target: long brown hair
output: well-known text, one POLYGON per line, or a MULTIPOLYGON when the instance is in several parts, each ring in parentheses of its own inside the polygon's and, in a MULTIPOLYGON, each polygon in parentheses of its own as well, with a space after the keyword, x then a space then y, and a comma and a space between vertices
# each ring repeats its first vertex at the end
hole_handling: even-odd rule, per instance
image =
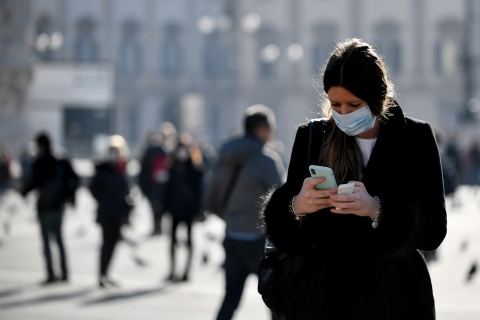
MULTIPOLYGON (((370 45, 359 39, 354 38, 338 44, 331 55, 325 68, 323 79, 323 91, 328 94, 329 89, 334 86, 339 86, 349 91, 359 98, 366 101, 373 115, 379 115, 381 120, 385 115, 393 102, 394 87, 387 77, 386 68, 379 55, 370 45)), ((319 158, 319 163, 332 169, 338 182, 343 183, 349 171, 353 174, 354 179, 360 180, 364 168, 362 155, 354 136, 349 136, 338 128, 332 118, 330 104, 326 102, 324 111, 328 116, 333 128, 326 140, 322 153, 319 158)))

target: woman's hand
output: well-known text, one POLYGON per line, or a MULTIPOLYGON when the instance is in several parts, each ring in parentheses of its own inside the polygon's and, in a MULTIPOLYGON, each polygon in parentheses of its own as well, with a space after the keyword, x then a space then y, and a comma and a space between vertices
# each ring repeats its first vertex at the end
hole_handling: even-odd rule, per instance
POLYGON ((307 214, 315 212, 321 209, 327 208, 332 206, 330 200, 331 190, 316 190, 314 186, 325 181, 325 178, 322 177, 318 178, 305 178, 302 188, 300 192, 295 198, 293 205, 296 213, 300 215, 303 214, 307 214))
POLYGON ((330 196, 332 209, 331 210, 332 213, 341 214, 354 214, 360 216, 366 216, 374 218, 377 216, 377 201, 374 197, 370 196, 362 182, 352 181, 348 183, 354 183, 354 189, 352 194, 348 195, 341 195, 337 194, 339 188, 330 189, 331 194, 330 196))

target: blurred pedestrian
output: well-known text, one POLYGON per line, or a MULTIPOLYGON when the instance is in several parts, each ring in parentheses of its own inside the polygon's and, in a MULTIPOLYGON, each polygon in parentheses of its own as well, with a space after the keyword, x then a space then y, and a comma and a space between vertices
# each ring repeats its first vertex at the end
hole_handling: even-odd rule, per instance
POLYGON ((68 158, 57 158, 53 155, 51 140, 47 133, 39 133, 35 140, 37 148, 36 157, 32 165, 31 172, 31 176, 23 187, 22 193, 24 196, 32 190, 37 190, 39 194, 37 202, 37 211, 40 224, 47 272, 47 278, 43 284, 49 284, 59 280, 64 281, 68 281, 68 273, 65 250, 61 228, 63 219, 64 207, 66 203, 75 204, 75 192, 79 185, 79 178, 74 171, 68 158), (59 251, 60 256, 61 278, 55 275, 52 259, 50 245, 50 237, 56 241, 59 251))
POLYGON ((464 183, 464 162, 461 153, 459 149, 458 136, 458 131, 455 129, 450 135, 447 141, 444 149, 445 155, 449 158, 450 162, 454 165, 458 174, 459 180, 459 184, 464 183))
MULTIPOLYGON (((447 145, 445 145, 444 140, 445 132, 438 126, 432 126, 439 150, 442 166, 442 170, 444 182, 444 188, 445 196, 450 197, 453 199, 455 198, 456 191, 460 183, 460 175, 456 165, 455 164, 455 158, 448 156, 447 145)), ((454 147, 450 144, 451 152, 454 147)))
POLYGON ((21 178, 21 182, 20 182, 22 186, 25 186, 31 178, 32 174, 33 167, 33 163, 35 159, 36 153, 35 142, 31 141, 30 140, 23 148, 20 155, 20 164, 22 172, 21 178))
POLYGON ((130 193, 129 186, 125 171, 129 152, 127 143, 123 137, 118 135, 113 135, 108 138, 108 148, 106 152, 106 159, 96 164, 95 173, 90 183, 89 188, 98 205, 97 210, 97 222, 101 226, 102 232, 102 242, 100 255, 99 286, 103 288, 107 288, 119 285, 115 276, 108 272, 109 266, 117 243, 121 237, 121 227, 125 224, 129 223, 129 215, 131 211, 133 202, 133 197, 130 193))
POLYGON ((162 209, 164 193, 164 187, 168 179, 167 155, 161 145, 161 138, 159 132, 153 132, 149 134, 147 147, 141 159, 141 169, 138 182, 139 186, 149 202, 153 216, 153 226, 152 235, 162 234, 161 225, 162 209))
POLYGON ((224 243, 225 255, 224 267, 225 273, 225 295, 220 309, 217 316, 218 320, 231 319, 239 304, 243 292, 245 281, 248 275, 258 273, 259 261, 263 254, 265 238, 259 229, 259 204, 261 196, 274 186, 278 186, 282 183, 284 175, 284 166, 280 155, 264 146, 269 140, 275 127, 275 116, 271 109, 263 105, 254 105, 246 109, 244 121, 245 136, 232 139, 223 145, 220 151, 218 164, 214 171, 208 188, 206 192, 205 208, 212 212, 220 215, 225 221, 226 227, 224 243))
POLYGON ((12 179, 11 168, 11 162, 12 160, 5 146, 1 145, 0 146, 0 203, 1 203, 4 193, 10 188, 11 188, 12 179))
POLYGON ((406 117, 394 98, 393 85, 388 79, 385 66, 379 54, 368 44, 359 39, 349 39, 336 46, 326 65, 323 75, 323 90, 327 96, 324 113, 328 116, 298 127, 292 151, 286 183, 275 191, 266 201, 263 213, 268 236, 278 250, 273 252, 288 255, 275 270, 283 290, 273 290, 263 287, 271 300, 267 300, 270 306, 282 310, 286 319, 435 319, 435 308, 431 280, 422 254, 422 250, 433 251, 445 240, 447 222, 440 157, 430 123, 406 117), (351 193, 338 193, 339 188, 322 189, 325 177, 311 178, 308 167, 313 164, 330 167, 338 184, 353 184, 351 193))
POLYGON ((471 186, 474 190, 474 194, 476 195, 478 187, 480 186, 480 145, 478 140, 474 140, 467 151, 468 171, 467 180, 467 184, 471 186))
POLYGON ((190 135, 182 135, 172 156, 172 161, 169 173, 169 179, 166 188, 166 195, 165 199, 164 212, 168 212, 172 215, 170 254, 170 272, 166 280, 175 281, 188 281, 191 267, 193 250, 192 239, 192 224, 195 220, 203 216, 201 205, 203 167, 203 159, 202 154, 198 146, 194 144, 190 135), (175 274, 176 259, 175 254, 178 243, 177 238, 177 229, 180 223, 185 223, 187 230, 187 249, 188 253, 186 265, 182 276, 178 278, 175 274))

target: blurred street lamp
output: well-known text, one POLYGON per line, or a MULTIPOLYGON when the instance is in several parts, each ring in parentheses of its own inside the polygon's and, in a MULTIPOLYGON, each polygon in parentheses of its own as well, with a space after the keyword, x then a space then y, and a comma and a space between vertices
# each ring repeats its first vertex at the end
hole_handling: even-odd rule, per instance
POLYGON ((233 21, 229 16, 222 14, 217 17, 210 15, 206 15, 200 18, 197 23, 197 28, 201 34, 208 35, 212 34, 217 30, 221 32, 226 33, 232 30, 233 25, 233 21))
POLYGON ((298 43, 293 43, 295 44, 291 44, 288 49, 288 54, 287 56, 289 60, 294 62, 298 61, 302 58, 304 51, 303 46, 298 43))
POLYGON ((470 99, 467 106, 470 113, 476 113, 480 111, 480 100, 476 99, 470 99))
POLYGON ((59 50, 62 46, 64 41, 64 38, 62 33, 58 31, 54 32, 49 36, 47 33, 42 33, 38 35, 38 36, 35 43, 35 49, 39 52, 43 53, 44 52, 48 49, 55 51, 59 50))
POLYGON ((217 23, 216 19, 213 16, 207 15, 200 18, 197 23, 197 27, 200 33, 204 34, 205 35, 209 35, 215 32, 217 28, 217 23))
POLYGON ((253 12, 248 14, 242 19, 241 25, 244 31, 248 33, 254 33, 260 28, 261 24, 261 18, 259 14, 255 12, 253 12))
POLYGON ((50 37, 50 49, 54 50, 54 51, 58 50, 62 47, 64 39, 63 35, 61 32, 55 31, 57 32, 53 32, 50 37))
POLYGON ((264 62, 268 63, 272 63, 276 61, 278 58, 280 54, 280 50, 278 46, 274 44, 269 44, 261 49, 260 52, 260 59, 264 62))
POLYGON ((41 33, 37 38, 35 46, 37 50, 37 51, 42 52, 46 50, 50 42, 50 37, 45 33, 41 33))

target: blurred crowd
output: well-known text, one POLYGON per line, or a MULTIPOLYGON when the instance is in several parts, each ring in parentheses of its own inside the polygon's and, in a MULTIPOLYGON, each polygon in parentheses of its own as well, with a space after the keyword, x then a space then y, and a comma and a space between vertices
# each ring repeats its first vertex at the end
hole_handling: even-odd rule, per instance
POLYGON ((165 281, 178 282, 189 281, 193 254, 192 225, 196 222, 204 222, 210 214, 215 214, 224 220, 226 226, 224 244, 226 258, 223 267, 226 272, 226 292, 217 319, 230 319, 238 306, 247 276, 258 272, 258 262, 263 253, 265 238, 258 226, 260 220, 258 204, 261 196, 274 186, 283 183, 285 176, 284 164, 281 156, 282 144, 271 139, 275 126, 275 116, 271 109, 263 105, 255 105, 246 109, 244 120, 244 135, 233 138, 217 149, 204 140, 197 141, 188 133, 179 133, 172 123, 162 123, 158 129, 149 133, 140 157, 132 157, 126 140, 121 135, 110 135, 105 141, 103 155, 92 159, 95 169, 93 175, 87 176, 76 171, 68 151, 54 144, 48 132, 38 132, 32 141, 27 143, 18 160, 4 143, 0 151, 0 215, 2 215, 1 203, 6 192, 11 189, 26 198, 33 191, 36 201, 36 211, 40 229, 46 275, 43 285, 69 281, 68 255, 62 232, 65 206, 77 206, 77 190, 81 187, 87 188, 97 205, 96 220, 101 229, 101 244, 98 262, 98 287, 106 288, 119 286, 118 278, 109 271, 116 246, 122 240, 129 241, 122 232, 123 226, 131 224, 131 213, 139 198, 132 189, 139 189, 150 205, 152 229, 149 236, 167 234, 170 239, 170 267, 165 281), (180 224, 185 225, 187 232, 185 244, 187 253, 186 263, 180 268, 176 266, 178 246, 177 229, 180 224), (133 176, 127 168, 132 159, 140 164, 140 170, 133 176), (170 230, 162 230, 162 223, 165 213, 171 217, 170 230), (51 257, 58 250, 50 250, 53 241, 58 248, 59 260, 51 257))
POLYGON ((212 145, 197 143, 189 134, 178 134, 174 125, 168 122, 162 124, 159 129, 149 133, 142 155, 138 160, 142 168, 136 176, 129 175, 126 169, 129 161, 133 160, 126 140, 121 135, 113 135, 108 137, 102 157, 92 158, 96 171, 92 177, 82 176, 75 171, 67 150, 54 144, 47 132, 39 132, 32 141, 28 142, 19 157, 15 157, 6 143, 2 144, 0 151, 0 204, 7 190, 14 190, 25 196, 35 190, 38 197, 36 207, 41 230, 47 273, 45 284, 61 281, 68 281, 69 277, 61 228, 65 204, 75 205, 77 188, 85 186, 97 202, 97 222, 102 229, 102 243, 100 257, 99 287, 114 287, 119 284, 108 271, 109 265, 117 242, 122 238, 121 227, 129 222, 129 217, 135 204, 135 198, 131 190, 136 184, 147 199, 151 207, 153 224, 152 236, 162 234, 162 216, 166 212, 172 215, 171 246, 171 270, 168 280, 177 281, 188 281, 192 255, 191 228, 193 221, 205 221, 205 214, 201 207, 201 198, 203 189, 215 161, 215 151, 212 145), (175 266, 176 230, 181 222, 187 224, 189 257, 184 273, 180 278, 174 275, 175 266), (59 247, 61 275, 54 274, 50 246, 51 238, 55 241, 59 247))
POLYGON ((460 205, 455 196, 455 192, 460 185, 468 185, 473 187, 475 194, 478 192, 478 187, 480 184, 480 139, 478 138, 471 140, 467 148, 462 149, 458 140, 458 132, 454 131, 447 135, 440 127, 435 127, 434 131, 439 147, 442 165, 444 179, 445 195, 453 198, 453 206, 460 205))

